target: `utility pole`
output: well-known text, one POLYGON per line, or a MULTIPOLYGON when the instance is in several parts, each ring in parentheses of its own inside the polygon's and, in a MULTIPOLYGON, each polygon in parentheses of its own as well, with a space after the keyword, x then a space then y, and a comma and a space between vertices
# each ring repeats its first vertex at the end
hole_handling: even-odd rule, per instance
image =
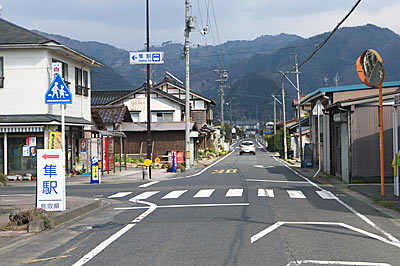
POLYGON ((189 0, 185 0, 185 45, 184 49, 185 59, 185 144, 186 160, 185 165, 186 163, 186 168, 190 168, 190 155, 191 157, 190 150, 190 75, 189 52, 189 34, 193 28, 191 22, 192 17, 189 17, 189 6, 190 8, 189 0))
POLYGON ((276 102, 275 95, 273 95, 274 101, 274 137, 276 134, 276 102))
POLYGON ((224 110, 224 84, 223 82, 227 81, 228 77, 228 71, 226 70, 222 70, 221 68, 218 70, 215 71, 219 71, 219 80, 215 80, 218 82, 220 82, 220 102, 221 106, 220 110, 221 114, 221 119, 222 137, 222 151, 224 151, 224 110))
POLYGON ((286 129, 286 123, 285 106, 285 95, 284 86, 284 82, 282 79, 282 97, 283 115, 283 124, 284 142, 284 159, 287 160, 287 146, 286 129))
POLYGON ((298 58, 297 53, 295 56, 296 71, 297 89, 296 87, 297 92, 298 108, 298 115, 299 133, 299 146, 300 144, 299 150, 300 164, 302 168, 303 164, 303 155, 302 136, 301 115, 300 93, 299 82, 298 60, 298 58))
MULTIPOLYGON (((151 128, 151 118, 150 97, 150 64, 147 64, 147 79, 146 84, 147 106, 147 159, 151 160, 152 154, 151 156, 152 149, 151 128)), ((150 50, 150 46, 149 27, 149 0, 146 0, 146 40, 147 52, 151 51, 150 50)), ((150 180, 151 178, 151 167, 148 167, 148 175, 150 180)))

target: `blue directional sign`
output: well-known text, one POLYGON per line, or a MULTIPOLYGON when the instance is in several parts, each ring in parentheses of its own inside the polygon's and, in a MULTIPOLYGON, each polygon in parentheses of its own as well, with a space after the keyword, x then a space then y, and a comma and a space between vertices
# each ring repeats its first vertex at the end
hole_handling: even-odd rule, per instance
POLYGON ((163 64, 164 62, 164 52, 130 52, 130 64, 163 64))
POLYGON ((70 91, 60 75, 61 74, 57 74, 53 80, 45 95, 45 103, 48 104, 71 104, 72 102, 72 95, 70 91))

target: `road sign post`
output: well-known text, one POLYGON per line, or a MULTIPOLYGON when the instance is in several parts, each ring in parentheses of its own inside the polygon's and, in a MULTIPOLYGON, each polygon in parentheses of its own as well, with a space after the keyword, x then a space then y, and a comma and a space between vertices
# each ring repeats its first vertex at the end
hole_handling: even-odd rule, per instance
POLYGON ((49 211, 62 211, 66 210, 65 172, 63 166, 62 158, 63 158, 61 149, 39 149, 37 152, 37 168, 36 197, 36 208, 40 208, 49 211))
MULTIPOLYGON (((72 104, 72 95, 70 91, 62 78, 60 74, 61 72, 61 68, 57 68, 57 65, 52 65, 52 70, 54 77, 53 81, 52 81, 50 86, 46 92, 45 97, 45 104, 60 104, 61 112, 61 140, 62 154, 61 156, 63 173, 63 177, 65 180, 65 157, 64 159, 65 153, 65 114, 66 104, 72 104)), ((65 209, 65 199, 64 201, 64 211, 65 209)), ((64 193, 65 195, 65 188, 64 193)), ((39 167, 38 170, 39 172, 39 167)))
POLYGON ((361 56, 357 59, 356 64, 357 72, 362 82, 366 85, 370 87, 374 87, 378 86, 379 100, 379 123, 380 145, 380 165, 381 187, 381 195, 384 196, 384 158, 383 135, 383 115, 382 84, 385 78, 385 72, 382 59, 376 51, 372 49, 368 49, 363 52, 361 56))

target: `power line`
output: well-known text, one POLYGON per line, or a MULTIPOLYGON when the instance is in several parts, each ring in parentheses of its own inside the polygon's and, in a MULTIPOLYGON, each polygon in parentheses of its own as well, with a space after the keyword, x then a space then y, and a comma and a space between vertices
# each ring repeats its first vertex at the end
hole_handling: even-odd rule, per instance
POLYGON ((222 60, 224 64, 223 66, 226 66, 226 64, 223 54, 222 49, 221 42, 220 38, 219 33, 217 22, 215 12, 213 1, 211 0, 211 2, 213 13, 214 19, 216 30, 218 40, 220 48, 221 48, 221 54, 222 60))
MULTIPOLYGON (((303 61, 299 64, 298 68, 299 68, 309 61, 327 42, 331 37, 339 28, 344 22, 353 12, 361 2, 363 0, 358 0, 352 8, 347 14, 336 26, 332 31, 321 43, 317 45, 314 51, 303 61)), ((293 67, 292 69, 287 72, 291 72, 295 70, 297 68, 293 67)))

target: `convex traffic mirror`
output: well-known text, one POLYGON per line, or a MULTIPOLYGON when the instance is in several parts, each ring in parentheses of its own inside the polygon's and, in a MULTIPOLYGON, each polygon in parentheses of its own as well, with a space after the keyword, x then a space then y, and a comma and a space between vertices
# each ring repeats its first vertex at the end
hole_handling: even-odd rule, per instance
POLYGON ((368 86, 373 87, 379 86, 383 81, 385 77, 385 72, 382 59, 376 51, 372 49, 367 49, 369 50, 364 51, 361 56, 357 60, 356 65, 358 74, 362 82, 368 86))

